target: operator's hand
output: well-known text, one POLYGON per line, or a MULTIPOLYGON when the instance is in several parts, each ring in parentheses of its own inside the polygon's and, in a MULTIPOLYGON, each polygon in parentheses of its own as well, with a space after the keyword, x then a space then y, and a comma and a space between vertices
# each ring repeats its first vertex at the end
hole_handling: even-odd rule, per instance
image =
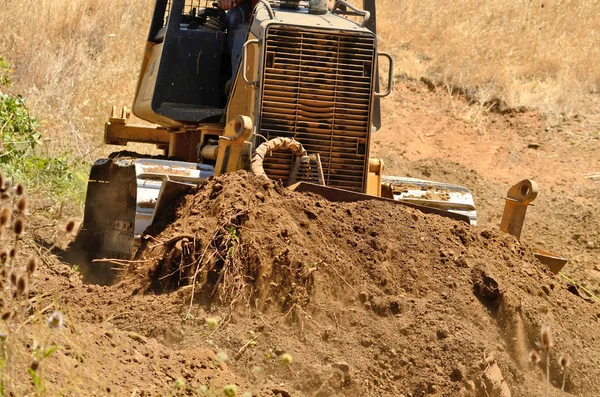
POLYGON ((218 7, 223 10, 228 10, 232 8, 237 6, 237 0, 218 0, 218 7))

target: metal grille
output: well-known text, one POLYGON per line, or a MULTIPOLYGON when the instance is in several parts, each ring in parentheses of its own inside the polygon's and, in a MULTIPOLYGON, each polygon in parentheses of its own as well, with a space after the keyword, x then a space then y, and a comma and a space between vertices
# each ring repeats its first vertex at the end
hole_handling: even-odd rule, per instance
MULTIPOLYGON (((326 185, 361 192, 365 189, 368 160, 368 142, 370 131, 370 108, 371 104, 375 50, 375 39, 372 34, 299 29, 287 26, 272 26, 267 33, 260 132, 268 139, 279 137, 292 137, 301 142, 308 153, 320 153, 326 185)), ((275 153, 265 159, 264 169, 271 178, 287 180, 291 168, 292 156, 286 153, 275 153)))

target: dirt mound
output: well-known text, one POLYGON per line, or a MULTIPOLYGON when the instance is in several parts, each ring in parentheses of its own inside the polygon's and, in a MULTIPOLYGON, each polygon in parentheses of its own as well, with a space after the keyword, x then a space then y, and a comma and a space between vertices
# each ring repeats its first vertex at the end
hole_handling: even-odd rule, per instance
POLYGON ((123 285, 135 284, 135 293, 176 291, 184 303, 199 302, 203 315, 220 315, 224 320, 211 340, 237 356, 232 366, 240 373, 255 377, 249 368, 266 368, 271 381, 287 380, 290 392, 319 396, 348 395, 375 396, 475 395, 506 396, 508 387, 516 395, 540 395, 545 386, 542 365, 528 363, 528 352, 536 347, 541 325, 551 325, 556 345, 551 355, 552 390, 559 391, 563 377, 558 361, 559 352, 572 355, 574 371, 567 371, 565 391, 578 395, 596 395, 600 392, 597 366, 592 365, 600 352, 588 330, 597 325, 599 309, 579 295, 576 288, 553 276, 535 260, 530 250, 513 237, 383 202, 331 203, 317 196, 294 193, 274 183, 240 172, 208 180, 191 194, 185 196, 147 237, 123 285), (294 354, 294 369, 282 368, 274 359, 284 351, 294 354))

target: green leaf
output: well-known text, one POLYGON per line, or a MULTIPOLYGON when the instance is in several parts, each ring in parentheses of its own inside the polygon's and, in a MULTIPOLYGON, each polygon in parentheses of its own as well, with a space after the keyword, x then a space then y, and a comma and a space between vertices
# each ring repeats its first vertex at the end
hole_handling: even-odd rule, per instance
POLYGON ((57 346, 52 346, 52 347, 45 349, 43 353, 43 358, 46 358, 53 354, 55 351, 59 349, 59 347, 57 346))

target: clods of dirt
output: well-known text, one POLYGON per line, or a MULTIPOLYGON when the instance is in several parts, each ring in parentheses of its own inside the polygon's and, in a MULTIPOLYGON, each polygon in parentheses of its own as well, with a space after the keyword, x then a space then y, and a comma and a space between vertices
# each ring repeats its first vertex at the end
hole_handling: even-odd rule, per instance
POLYGON ((560 388, 563 374, 557 358, 560 353, 572 354, 579 370, 566 372, 565 389, 576 396, 598 394, 598 371, 592 364, 600 351, 587 330, 597 324, 597 308, 569 291, 569 286, 555 277, 533 257, 530 247, 503 233, 474 227, 435 215, 426 215, 403 206, 380 202, 333 203, 316 196, 296 193, 242 171, 209 180, 181 200, 175 210, 149 232, 124 283, 148 294, 179 293, 183 300, 220 315, 226 320, 214 337, 223 348, 237 352, 250 331, 261 347, 245 348, 232 367, 242 373, 253 367, 265 368, 275 379, 285 379, 291 395, 349 395, 476 396, 538 395, 545 387, 543 366, 528 363, 528 352, 536 348, 542 324, 552 326, 556 345, 550 356, 552 389, 560 388), (277 363, 278 350, 294 352, 293 372, 277 363), (344 372, 331 365, 343 361, 344 372))

